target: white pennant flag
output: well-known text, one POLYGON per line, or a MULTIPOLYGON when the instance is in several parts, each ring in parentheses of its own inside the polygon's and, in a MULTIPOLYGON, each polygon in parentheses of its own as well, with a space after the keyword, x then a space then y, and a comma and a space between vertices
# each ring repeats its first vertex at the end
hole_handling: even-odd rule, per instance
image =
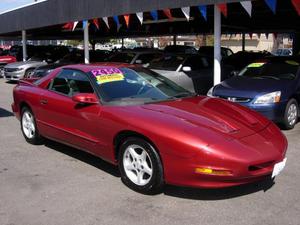
POLYGON ((181 9, 183 13, 189 22, 190 18, 190 7, 182 7, 181 9))
POLYGON ((142 26, 143 22, 143 12, 139 12, 135 14, 137 15, 137 17, 139 20, 142 26))
POLYGON ((73 27, 72 31, 74 31, 78 23, 78 21, 76 21, 73 23, 73 27))
POLYGON ((240 2, 243 7, 249 15, 251 18, 252 14, 252 2, 250 1, 244 1, 240 2))
POLYGON ((108 17, 104 17, 102 18, 108 28, 110 28, 108 21, 108 17))

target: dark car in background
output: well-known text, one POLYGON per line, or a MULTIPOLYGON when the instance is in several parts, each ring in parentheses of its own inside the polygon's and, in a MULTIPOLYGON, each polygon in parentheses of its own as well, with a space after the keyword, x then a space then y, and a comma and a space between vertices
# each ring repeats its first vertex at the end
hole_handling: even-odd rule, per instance
MULTIPOLYGON (((212 58, 214 57, 214 46, 201 46, 198 51, 199 54, 205 55, 212 58)), ((229 48, 225 47, 221 47, 221 53, 222 59, 224 59, 234 54, 232 50, 229 48)))
POLYGON ((48 75, 50 73, 55 69, 65 65, 66 64, 62 64, 56 63, 54 64, 50 64, 42 66, 40 66, 35 69, 28 75, 27 79, 36 80, 37 80, 48 75))
POLYGON ((165 53, 182 54, 196 54, 198 53, 196 48, 192 46, 176 45, 168 45, 170 46, 166 46, 164 50, 165 53))
POLYGON ((235 102, 259 112, 271 120, 283 125, 285 129, 292 129, 297 122, 299 114, 300 90, 300 58, 280 57, 270 57, 250 64, 245 68, 236 76, 224 81, 210 90, 208 95, 225 99, 235 102))
MULTIPOLYGON (((213 60, 209 57, 198 54, 166 54, 161 57, 154 60, 149 64, 149 68, 158 73, 166 77, 189 91, 194 92, 200 94, 206 94, 209 89, 213 86, 213 78, 214 80, 213 71, 213 60)), ((231 67, 222 66, 222 80, 229 78, 231 71, 231 67)))
POLYGON ((251 51, 240 51, 231 55, 226 58, 223 58, 223 63, 224 63, 233 67, 236 74, 241 70, 251 63, 257 60, 262 59, 273 55, 269 52, 265 51, 259 51, 255 52, 251 51))

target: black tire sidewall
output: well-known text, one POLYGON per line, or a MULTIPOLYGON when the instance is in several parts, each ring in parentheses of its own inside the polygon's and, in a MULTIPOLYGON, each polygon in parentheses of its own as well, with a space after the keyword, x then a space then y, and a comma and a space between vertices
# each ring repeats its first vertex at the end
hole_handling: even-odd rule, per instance
POLYGON ((119 165, 119 169, 121 174, 121 178, 124 184, 133 190, 144 194, 155 194, 161 192, 161 190, 163 186, 163 168, 160 157, 156 150, 155 149, 151 144, 144 140, 140 138, 138 138, 132 137, 125 140, 121 145, 119 151, 118 159, 119 165), (151 179, 147 185, 141 186, 135 184, 128 178, 124 169, 123 162, 123 156, 127 147, 133 144, 138 145, 144 148, 147 152, 149 156, 152 163, 153 174, 152 175, 151 179))
POLYGON ((291 125, 289 124, 288 119, 288 110, 292 104, 295 104, 297 109, 297 118, 298 119, 299 115, 299 107, 297 101, 294 99, 290 99, 287 104, 285 111, 284 118, 284 125, 285 129, 293 129, 297 122, 299 120, 297 120, 296 120, 295 124, 291 125))
POLYGON ((32 111, 33 110, 31 110, 27 107, 23 107, 21 111, 21 118, 20 122, 21 126, 21 130, 24 137, 27 142, 34 145, 39 144, 41 140, 41 138, 38 131, 36 123, 35 117, 32 111), (32 115, 35 128, 35 133, 33 137, 32 138, 28 138, 25 134, 23 128, 23 115, 25 112, 29 112, 32 115))
POLYGON ((28 69, 25 71, 24 78, 30 78, 29 75, 29 73, 33 71, 35 69, 28 69))

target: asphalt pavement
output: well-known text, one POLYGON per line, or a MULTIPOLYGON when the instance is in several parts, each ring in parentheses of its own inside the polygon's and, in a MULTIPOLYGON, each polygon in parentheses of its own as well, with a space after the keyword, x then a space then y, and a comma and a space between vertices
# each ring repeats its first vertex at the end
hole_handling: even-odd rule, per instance
POLYGON ((153 196, 147 196, 136 193, 127 188, 120 180, 118 169, 91 155, 48 140, 45 145, 33 146, 26 143, 21 133, 19 121, 11 114, 12 91, 14 84, 6 83, 4 79, 0 79, 0 225, 103 225, 131 224, 160 224, 181 225, 185 224, 218 225, 300 225, 300 123, 292 131, 284 131, 289 141, 288 157, 286 169, 275 179, 275 183, 265 181, 254 184, 218 190, 209 190, 185 188, 170 186, 166 187, 164 193, 153 196))

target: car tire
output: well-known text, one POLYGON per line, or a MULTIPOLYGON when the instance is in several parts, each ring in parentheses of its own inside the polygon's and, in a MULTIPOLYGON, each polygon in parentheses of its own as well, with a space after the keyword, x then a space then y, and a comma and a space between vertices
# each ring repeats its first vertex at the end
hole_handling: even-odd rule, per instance
POLYGON ((21 111, 21 121, 20 119, 21 126, 21 130, 24 137, 27 142, 34 145, 37 145, 42 143, 43 139, 40 135, 38 129, 36 125, 36 121, 33 112, 27 107, 23 107, 21 111))
POLYGON ((156 150, 151 144, 143 139, 135 137, 132 137, 125 140, 121 145, 119 151, 118 159, 121 178, 124 184, 133 190, 145 194, 156 194, 161 193, 164 184, 163 175, 163 168, 160 157, 156 150))
POLYGON ((285 111, 283 123, 285 129, 290 130, 288 129, 293 129, 296 124, 298 120, 299 112, 299 107, 297 101, 294 99, 290 99, 288 103, 287 104, 285 111))
POLYGON ((33 73, 34 69, 28 69, 25 71, 24 78, 30 78, 31 74, 32 71, 33 73))

